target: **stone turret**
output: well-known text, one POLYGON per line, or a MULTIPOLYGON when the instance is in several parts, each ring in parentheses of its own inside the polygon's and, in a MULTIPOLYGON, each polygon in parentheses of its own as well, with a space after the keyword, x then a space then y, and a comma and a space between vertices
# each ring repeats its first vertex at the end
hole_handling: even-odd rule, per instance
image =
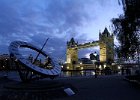
POLYGON ((74 71, 75 67, 74 65, 78 63, 78 49, 74 47, 77 47, 78 46, 78 42, 76 43, 74 39, 75 38, 71 38, 71 40, 67 42, 67 57, 66 62, 67 60, 67 66, 68 68, 66 69, 73 69, 74 71))
POLYGON ((72 39, 69 41, 67 41, 67 47, 69 48, 74 47, 78 45, 79 44, 75 42, 74 38, 70 38, 72 39))
POLYGON ((108 29, 105 27, 104 31, 102 32, 103 33, 99 32, 99 40, 101 40, 105 38, 113 38, 114 36, 114 35, 109 33, 108 29))
POLYGON ((102 33, 100 31, 99 35, 99 39, 100 51, 100 61, 103 62, 107 63, 111 61, 112 63, 114 60, 114 37, 112 33, 111 35, 106 27, 102 33))

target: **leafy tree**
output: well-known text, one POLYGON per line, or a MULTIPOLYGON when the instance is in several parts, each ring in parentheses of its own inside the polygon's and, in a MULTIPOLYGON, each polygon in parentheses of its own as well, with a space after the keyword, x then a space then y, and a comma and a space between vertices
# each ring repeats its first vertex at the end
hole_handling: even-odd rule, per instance
POLYGON ((121 53, 121 56, 127 59, 127 58, 131 56, 132 57, 134 56, 135 52, 139 52, 140 38, 140 12, 139 14, 140 10, 140 0, 121 0, 122 2, 124 13, 124 14, 119 16, 119 18, 113 18, 112 21, 114 33, 116 34, 117 38, 119 41, 120 45, 120 49, 119 49, 121 53))

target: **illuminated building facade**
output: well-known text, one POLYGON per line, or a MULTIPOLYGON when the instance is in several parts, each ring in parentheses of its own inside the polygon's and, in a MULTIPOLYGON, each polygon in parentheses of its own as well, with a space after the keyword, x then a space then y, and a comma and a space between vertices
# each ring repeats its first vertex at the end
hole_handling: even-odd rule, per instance
POLYGON ((113 34, 110 34, 107 29, 106 27, 103 33, 99 33, 99 39, 100 53, 100 62, 105 62, 106 63, 110 61, 113 62, 114 60, 114 38, 113 34))
POLYGON ((66 53, 67 59, 66 58, 68 69, 75 69, 73 68, 74 64, 76 64, 78 61, 78 50, 77 46, 78 48, 78 43, 75 42, 74 38, 70 38, 72 39, 68 42, 67 43, 67 55, 66 53))

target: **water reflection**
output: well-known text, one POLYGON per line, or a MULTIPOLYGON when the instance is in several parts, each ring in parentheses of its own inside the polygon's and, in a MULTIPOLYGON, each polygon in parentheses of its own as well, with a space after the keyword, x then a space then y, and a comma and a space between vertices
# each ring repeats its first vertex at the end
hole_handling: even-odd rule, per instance
POLYGON ((95 75, 95 71, 93 70, 64 70, 66 71, 62 71, 60 76, 66 77, 77 76, 94 76, 95 75))

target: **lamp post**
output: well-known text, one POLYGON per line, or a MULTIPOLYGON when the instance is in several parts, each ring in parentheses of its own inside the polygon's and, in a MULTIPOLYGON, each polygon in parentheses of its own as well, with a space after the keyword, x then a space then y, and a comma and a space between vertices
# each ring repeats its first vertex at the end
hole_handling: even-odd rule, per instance
POLYGON ((96 64, 95 61, 96 63, 97 61, 97 53, 95 51, 94 53, 93 56, 94 54, 94 58, 95 62, 93 62, 95 63, 95 77, 96 79, 98 74, 97 69, 97 63, 96 64))
MULTIPOLYGON (((93 59, 94 57, 94 64, 97 60, 97 53, 95 51, 93 55, 94 55, 93 59)), ((96 68, 96 63, 95 66, 96 68)))

